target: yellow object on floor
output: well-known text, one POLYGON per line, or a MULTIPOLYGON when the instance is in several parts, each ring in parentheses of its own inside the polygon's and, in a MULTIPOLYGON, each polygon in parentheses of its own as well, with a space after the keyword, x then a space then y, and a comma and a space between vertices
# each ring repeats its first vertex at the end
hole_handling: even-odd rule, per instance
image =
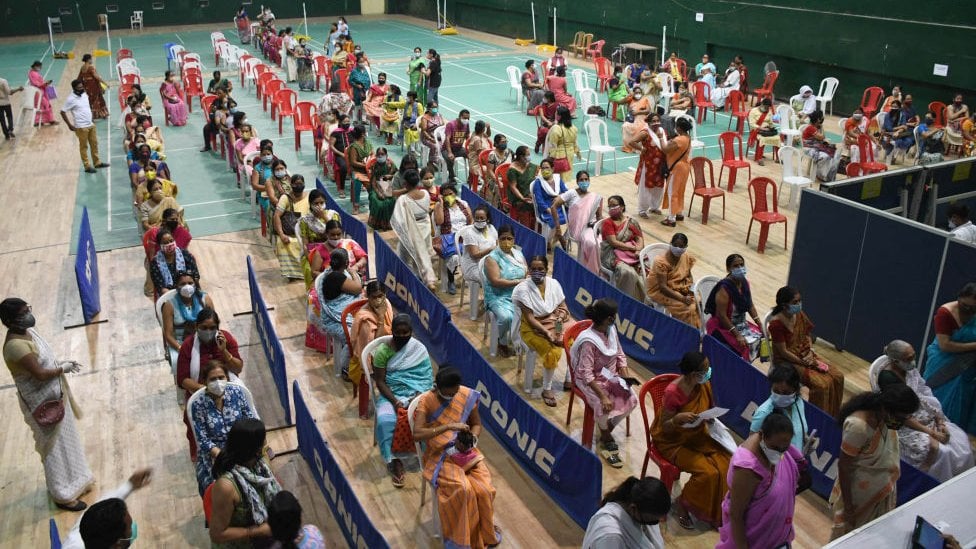
POLYGON ((556 45, 542 44, 537 46, 537 52, 542 53, 553 53, 556 49, 556 45))
POLYGON ((447 27, 440 29, 439 28, 436 32, 441 35, 455 35, 459 34, 457 30, 452 26, 447 27))
POLYGON ((524 39, 516 38, 515 40, 515 44, 521 46, 525 46, 534 43, 534 39, 524 39))
POLYGON ((95 57, 107 57, 110 55, 110 51, 101 49, 96 49, 91 53, 95 57))

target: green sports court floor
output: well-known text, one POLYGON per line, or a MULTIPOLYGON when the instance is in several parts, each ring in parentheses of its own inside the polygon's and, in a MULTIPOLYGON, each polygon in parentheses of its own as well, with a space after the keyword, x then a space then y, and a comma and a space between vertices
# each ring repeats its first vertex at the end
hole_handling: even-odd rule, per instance
MULTIPOLYGON (((523 67, 527 58, 544 59, 533 47, 499 46, 461 36, 441 36, 426 28, 396 20, 373 20, 354 24, 352 34, 372 61, 372 73, 387 72, 389 82, 407 89, 406 64, 414 47, 433 48, 442 54, 443 82, 439 95, 442 114, 449 120, 462 108, 470 109, 473 120, 490 120, 493 132, 508 135, 511 148, 519 144, 534 145, 536 133, 535 119, 525 115, 524 105, 518 108, 506 74, 506 66, 523 67)), ((235 176, 219 156, 200 152, 204 119, 197 99, 186 127, 163 127, 167 157, 191 231, 197 237, 256 228, 260 225, 238 188, 235 176)), ((80 173, 74 226, 77 233, 82 207, 87 205, 98 250, 140 245, 140 232, 132 212, 130 188, 118 119, 119 109, 114 87, 107 92, 113 123, 99 122, 103 156, 107 150, 112 167, 94 174, 80 173)), ((199 31, 146 33, 113 41, 109 49, 103 36, 98 47, 116 51, 122 47, 132 49, 144 82, 143 88, 153 101, 156 122, 164 121, 157 88, 166 69, 165 43, 178 43, 202 56, 206 81, 214 63, 209 32, 199 31)), ((277 156, 284 158, 291 172, 304 174, 309 188, 322 172, 315 160, 311 136, 304 133, 301 151, 295 151, 292 121, 285 121, 283 135, 256 98, 253 89, 243 90, 236 75, 234 96, 261 138, 272 138, 277 156)), ((726 130, 729 120, 726 114, 719 112, 715 123, 710 116, 698 130, 698 138, 706 144, 705 154, 713 159, 718 157, 717 135, 726 130)), ((313 47, 321 51, 328 28, 327 24, 310 24, 309 29, 313 47)), ((616 172, 633 171, 637 156, 616 151, 616 172)), ((610 143, 619 149, 621 142, 621 123, 607 120, 610 143)), ((97 68, 105 79, 116 78, 107 58, 96 58, 97 68)), ((586 166, 587 142, 578 118, 583 161, 574 163, 574 171, 586 166)), ((322 95, 318 92, 299 92, 299 100, 317 102, 322 95)), ((238 43, 235 30, 229 27, 220 29, 232 43, 238 43)), ((604 160, 603 174, 614 171, 613 155, 604 160)), ((400 147, 391 147, 391 156, 399 162, 400 147)), ((375 148, 383 143, 373 133, 369 136, 375 148)), ((595 81, 593 70, 589 68, 591 86, 595 81)), ((237 74, 230 68, 224 76, 237 74)))

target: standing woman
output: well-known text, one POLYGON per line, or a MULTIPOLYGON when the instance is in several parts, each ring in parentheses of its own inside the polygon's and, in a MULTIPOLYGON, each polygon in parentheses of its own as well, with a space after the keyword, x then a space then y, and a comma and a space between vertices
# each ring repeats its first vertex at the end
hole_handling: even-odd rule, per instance
POLYGON ((183 97, 183 93, 178 82, 175 81, 172 71, 166 70, 164 80, 160 87, 160 93, 162 97, 165 114, 170 123, 174 126, 184 126, 187 122, 188 115, 186 102, 183 97))
POLYGON ((78 512, 88 507, 79 498, 95 483, 84 453, 84 447, 77 430, 75 405, 66 379, 63 374, 79 372, 81 365, 73 361, 58 361, 51 347, 34 328, 35 322, 31 307, 20 298, 8 298, 0 302, 0 320, 8 329, 3 348, 3 358, 13 379, 24 418, 33 433, 35 448, 42 460, 48 491, 58 508, 78 512), (50 402, 61 401, 64 415, 58 422, 51 422, 49 414, 41 414, 42 409, 49 409, 50 402))
POLYGON ((296 43, 294 39, 293 32, 291 27, 287 27, 283 32, 281 39, 281 64, 285 71, 287 82, 294 82, 297 78, 297 65, 294 50, 296 43))
POLYGON ((794 288, 788 286, 778 289, 776 296, 776 305, 773 309, 768 329, 772 343, 772 358, 774 364, 784 364, 796 368, 805 385, 809 388, 809 401, 832 416, 836 416, 840 409, 844 390, 844 375, 836 368, 832 368, 813 351, 811 334, 814 328, 812 321, 802 310, 802 302, 800 292, 794 288))
POLYGON ((304 273, 300 262, 304 251, 299 240, 296 236, 295 228, 302 216, 309 213, 308 195, 305 191, 305 184, 304 177, 298 173, 291 177, 291 182, 288 193, 279 198, 274 215, 274 229, 278 237, 275 247, 281 270, 281 275, 289 279, 304 279, 304 273))
POLYGON ((436 50, 432 48, 428 50, 427 57, 428 62, 427 67, 424 71, 427 82, 427 92, 426 96, 428 101, 438 103, 438 90, 442 83, 442 73, 440 56, 436 50))
POLYGON ((419 46, 414 48, 412 55, 406 69, 409 79, 409 91, 419 93, 424 87, 423 83, 424 71, 424 57, 422 54, 422 50, 419 46))
POLYGON ((372 84, 370 74, 367 69, 367 64, 364 58, 360 57, 348 75, 348 83, 353 93, 353 100, 355 108, 355 116, 357 123, 364 121, 363 104, 367 96, 368 91, 372 84))
POLYGON ((300 91, 315 91, 315 82, 314 67, 311 49, 307 46, 304 38, 301 38, 293 49, 296 63, 296 75, 298 82, 300 91))
POLYGON ((88 97, 93 119, 101 119, 108 118, 108 111, 104 97, 104 90, 108 88, 108 84, 99 75, 93 63, 91 54, 85 54, 82 58, 83 65, 78 74, 78 80, 81 80, 83 84, 88 97))
POLYGON ((672 237, 668 251, 655 258, 648 275, 647 284, 647 295, 655 303, 664 307, 672 317, 699 329, 701 322, 697 304, 692 287, 694 282, 691 271, 696 262, 696 258, 687 252, 688 238, 684 233, 675 233, 672 237))
POLYGON ((666 183, 662 170, 666 166, 667 160, 664 150, 667 144, 667 137, 660 125, 660 117, 656 113, 647 117, 648 127, 640 131, 637 136, 630 144, 631 148, 640 151, 639 164, 635 174, 635 183, 638 187, 638 214, 646 219, 650 213, 659 214, 666 183))
POLYGON ((554 159, 554 171, 559 174, 562 179, 567 180, 572 177, 572 157, 582 161, 578 140, 578 130, 573 124, 572 110, 561 105, 557 110, 557 124, 550 129, 546 138, 546 150, 551 158, 554 159))
POLYGON ((406 263, 424 282, 430 291, 436 293, 437 285, 437 276, 432 264, 433 249, 430 210, 431 199, 427 190, 418 187, 421 175, 411 169, 404 176, 403 182, 407 192, 397 199, 391 219, 391 225, 398 238, 397 253, 406 263))
POLYGON ((366 164, 373 152, 372 146, 366 139, 366 130, 364 126, 357 124, 350 134, 350 143, 346 151, 346 159, 349 170, 352 176, 352 187, 350 196, 352 207, 352 215, 359 214, 359 205, 362 187, 369 184, 369 179, 366 168, 366 164))
POLYGON ((753 433, 735 450, 727 476, 728 491, 722 505, 723 520, 717 549, 735 549, 749 547, 764 548, 789 547, 794 537, 793 521, 796 495, 801 471, 808 466, 799 449, 790 445, 794 433, 792 424, 786 416, 774 413, 766 417, 759 433, 753 433))
POLYGON ((937 310, 934 317, 935 339, 927 348, 924 378, 936 398, 941 402, 945 416, 971 435, 976 435, 976 353, 976 282, 966 283, 959 293, 956 301, 946 303, 937 310))
POLYGON ((916 393, 904 384, 890 384, 880 392, 864 392, 854 396, 843 406, 837 419, 842 428, 841 450, 838 461, 838 475, 829 498, 834 513, 831 539, 835 539, 893 510, 897 503, 896 482, 900 475, 900 455, 897 431, 912 414, 916 412, 920 404, 916 393))
POLYGON ((488 150, 492 150, 491 130, 490 125, 482 120, 475 122, 474 132, 469 138, 467 145, 467 154, 469 170, 468 182, 468 186, 476 191, 478 187, 481 171, 479 163, 479 158, 482 151, 488 150))
POLYGON ((539 168, 530 161, 530 150, 528 146, 522 145, 517 148, 510 166, 506 174, 507 182, 507 197, 511 207, 509 214, 513 219, 531 230, 535 230, 535 218, 531 185, 539 168))
POLYGON ((439 113, 439 109, 436 101, 432 100, 427 103, 426 110, 420 120, 419 126, 421 141, 426 148, 428 153, 427 157, 429 162, 435 162, 439 165, 443 163, 441 152, 434 136, 434 131, 445 124, 443 117, 439 113))
POLYGON ((245 7, 242 3, 234 18, 236 28, 238 32, 239 38, 242 44, 249 44, 251 41, 251 32, 250 21, 245 7))
POLYGON ((744 258, 738 254, 730 254, 726 260, 727 276, 719 281, 707 299, 704 310, 706 314, 712 315, 706 324, 706 332, 724 343, 749 363, 758 355, 758 349, 762 334, 760 327, 761 320, 753 303, 744 258), (747 313, 753 319, 753 323, 749 323, 746 318, 747 313))
POLYGON ((600 508, 589 521, 582 543, 582 549, 664 549, 665 543, 660 530, 659 521, 665 520, 671 507, 670 495, 663 482, 653 477, 638 478, 631 476, 603 497, 600 508))
POLYGON ((376 161, 369 173, 368 198, 369 212, 368 225, 375 230, 386 231, 391 230, 390 221, 396 200, 393 191, 393 179, 398 170, 393 161, 389 156, 388 151, 385 147, 378 147, 376 151, 376 161))
MULTIPOLYGON (((587 171, 579 171, 576 175, 577 189, 571 189, 562 193, 553 200, 550 209, 550 215, 557 219, 557 210, 564 205, 568 206, 567 225, 567 236, 581 248, 577 256, 580 262, 592 272, 599 275, 599 249, 594 228, 599 220, 603 218, 602 207, 603 199, 599 194, 589 191, 590 179, 587 171)), ((561 238, 561 227, 556 227, 555 238, 561 238)))
MULTIPOLYGON (((675 124, 677 136, 665 145, 663 150, 669 170, 669 174, 666 185, 667 191, 663 199, 662 207, 670 210, 667 218, 661 221, 662 224, 671 227, 676 227, 676 221, 684 221, 683 212, 685 189, 690 172, 689 154, 691 145, 689 133, 691 129, 691 122, 686 118, 682 117, 677 120, 675 124)), ((655 114, 650 121, 652 130, 655 124, 660 124, 660 117, 655 114)))
POLYGON ((28 76, 28 81, 30 85, 41 90, 39 106, 33 122, 36 125, 40 124, 47 125, 57 125, 58 123, 54 117, 52 108, 48 94, 47 88, 52 85, 53 80, 44 80, 41 71, 42 65, 41 61, 34 61, 31 66, 28 76))
POLYGON ((602 222, 600 231, 603 239, 600 245, 600 262, 603 268, 612 271, 615 286, 623 293, 629 295, 639 302, 643 302, 646 292, 645 281, 640 274, 639 253, 644 247, 643 234, 638 222, 630 216, 625 215, 626 208, 623 198, 617 194, 607 200, 609 217, 602 222))

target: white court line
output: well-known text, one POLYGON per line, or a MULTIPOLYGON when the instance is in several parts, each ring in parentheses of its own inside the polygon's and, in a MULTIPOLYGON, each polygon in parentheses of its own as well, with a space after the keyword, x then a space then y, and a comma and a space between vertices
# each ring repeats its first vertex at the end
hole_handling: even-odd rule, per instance
POLYGON ((486 83, 478 82, 479 83, 458 84, 445 86, 441 86, 439 89, 444 90, 442 89, 460 88, 467 87, 484 86, 494 84, 499 84, 496 82, 490 82, 486 83))
POLYGON ((497 83, 507 83, 510 82, 506 79, 501 79, 486 73, 469 68, 461 64, 450 62, 446 62, 445 65, 457 67, 482 76, 489 78, 493 80, 497 83))
POLYGON ((385 41, 382 42, 390 45, 396 48, 405 50, 411 52, 413 51, 413 49, 398 45, 398 44, 388 41, 383 40, 385 41))
POLYGON ((192 221, 196 221, 226 217, 245 214, 251 215, 251 211, 248 207, 248 209, 238 212, 234 212, 209 216, 190 218, 186 219, 187 222, 192 221))
MULTIPOLYGON (((186 204, 181 204, 180 206, 185 209, 186 208, 206 205, 219 203, 237 201, 241 201, 240 196, 235 198, 225 199, 209 201, 194 203, 186 204)), ((119 216, 127 216, 131 215, 131 212, 123 212, 121 213, 117 213, 112 215, 119 216)))
POLYGON ((174 33, 174 34, 180 42, 181 44, 185 46, 185 43, 178 33, 174 33))
MULTIPOLYGON (((379 23, 426 36, 429 37, 433 34, 437 34, 429 30, 423 30, 419 29, 415 26, 391 21, 379 21, 379 23)), ((470 47, 482 49, 483 50, 486 46, 491 47, 496 47, 489 44, 485 44, 463 39, 453 35, 448 41, 459 43, 466 44, 470 47)))

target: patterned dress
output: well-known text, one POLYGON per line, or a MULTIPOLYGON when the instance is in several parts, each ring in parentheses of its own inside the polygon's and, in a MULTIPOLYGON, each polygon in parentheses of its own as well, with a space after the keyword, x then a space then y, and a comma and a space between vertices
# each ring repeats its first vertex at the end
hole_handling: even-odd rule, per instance
POLYGON ((189 412, 195 437, 198 445, 196 464, 196 471, 199 493, 202 495, 208 486, 215 480, 212 475, 213 460, 211 453, 212 448, 224 449, 231 426, 239 419, 257 419, 257 415, 251 407, 242 389, 232 384, 228 384, 223 395, 222 409, 218 410, 214 398, 208 393, 203 395, 193 402, 189 412))

